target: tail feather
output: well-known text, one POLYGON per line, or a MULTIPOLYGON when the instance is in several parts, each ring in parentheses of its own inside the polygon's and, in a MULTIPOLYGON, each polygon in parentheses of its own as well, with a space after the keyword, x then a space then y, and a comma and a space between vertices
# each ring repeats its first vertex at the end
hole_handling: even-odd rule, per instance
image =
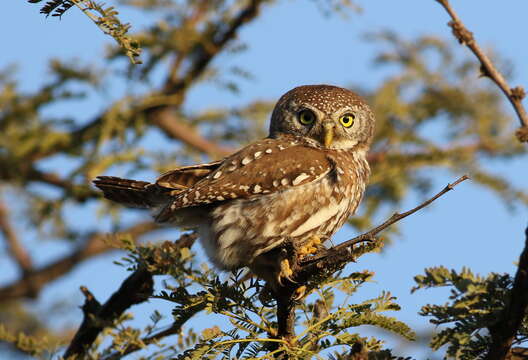
POLYGON ((159 206, 165 203, 169 200, 171 189, 166 188, 144 181, 139 181, 110 176, 98 176, 93 182, 95 186, 102 190, 105 198, 122 204, 129 207, 140 208, 151 208, 159 206))

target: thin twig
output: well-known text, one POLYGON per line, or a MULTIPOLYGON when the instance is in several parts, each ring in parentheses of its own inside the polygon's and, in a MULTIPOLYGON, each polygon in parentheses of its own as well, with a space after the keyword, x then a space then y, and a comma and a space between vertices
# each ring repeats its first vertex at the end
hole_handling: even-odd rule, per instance
POLYGON ((448 0, 436 0, 448 13, 452 20, 448 24, 452 29, 453 34, 461 44, 465 45, 471 50, 481 63, 481 70, 483 75, 489 77, 502 91, 508 99, 516 111, 521 127, 517 130, 516 135, 520 142, 528 142, 528 114, 522 103, 523 98, 526 96, 524 88, 520 86, 511 88, 501 73, 497 69, 475 40, 472 32, 467 29, 451 6, 448 0))
POLYGON ((498 318, 499 320, 494 325, 489 327, 489 330, 492 340, 489 351, 486 358, 488 360, 499 360, 506 359, 511 347, 513 341, 525 317, 528 306, 528 226, 525 230, 525 246, 520 256, 519 263, 512 288, 510 292, 509 301, 498 318))
POLYGON ((319 255, 308 258, 302 263, 303 273, 309 269, 308 273, 318 268, 324 268, 327 262, 331 263, 339 259, 347 263, 352 255, 351 248, 355 245, 359 243, 372 241, 376 239, 376 235, 393 224, 431 204, 431 203, 451 190, 460 183, 470 178, 466 175, 463 175, 454 182, 445 186, 441 191, 429 199, 409 211, 402 213, 395 213, 388 219, 386 221, 367 232, 355 237, 336 246, 319 255))
POLYGON ((458 179, 454 182, 445 186, 441 191, 432 197, 421 204, 410 210, 406 212, 402 213, 397 213, 393 214, 390 218, 381 224, 369 231, 352 239, 338 245, 330 250, 340 251, 342 249, 348 248, 358 243, 366 240, 370 240, 375 239, 376 235, 393 224, 414 213, 429 205, 434 201, 448 192, 454 189, 456 185, 470 178, 466 175, 464 175, 458 179))

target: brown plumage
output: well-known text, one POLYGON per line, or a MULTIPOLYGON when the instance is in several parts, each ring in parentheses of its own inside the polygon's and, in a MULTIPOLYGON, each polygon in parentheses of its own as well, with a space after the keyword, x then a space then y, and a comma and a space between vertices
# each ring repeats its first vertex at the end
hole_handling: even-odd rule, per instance
POLYGON ((160 222, 168 222, 182 227, 198 229, 205 251, 214 264, 222 269, 233 269, 248 266, 259 276, 271 282, 281 276, 276 256, 272 251, 287 240, 297 249, 314 238, 326 240, 353 214, 363 195, 370 171, 365 157, 372 139, 374 127, 374 117, 365 102, 352 91, 328 85, 313 85, 295 88, 280 98, 272 114, 269 137, 251 144, 221 161, 179 168, 162 175, 153 183, 101 176, 94 180, 95 185, 104 191, 105 197, 129 206, 157 208, 155 219, 160 222))

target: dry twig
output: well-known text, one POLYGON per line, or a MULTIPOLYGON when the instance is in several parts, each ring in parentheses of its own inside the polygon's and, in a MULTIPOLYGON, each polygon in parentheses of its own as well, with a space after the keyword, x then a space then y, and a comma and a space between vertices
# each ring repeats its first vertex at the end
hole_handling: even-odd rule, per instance
POLYGON ((511 88, 501 73, 496 68, 492 62, 477 43, 474 38, 473 33, 467 29, 451 6, 448 0, 435 0, 441 4, 448 13, 452 20, 448 24, 452 29, 453 34, 462 45, 466 45, 475 55, 481 63, 481 69, 482 75, 490 78, 502 91, 508 99, 516 111, 521 126, 516 132, 516 136, 520 142, 528 142, 528 114, 522 103, 523 98, 526 96, 524 88, 520 86, 511 88))

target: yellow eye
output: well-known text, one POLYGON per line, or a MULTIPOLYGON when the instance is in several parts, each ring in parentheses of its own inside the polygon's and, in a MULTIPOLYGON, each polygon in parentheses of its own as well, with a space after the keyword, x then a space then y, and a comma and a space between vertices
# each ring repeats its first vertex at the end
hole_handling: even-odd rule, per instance
POLYGON ((349 113, 340 117, 339 120, 342 125, 347 128, 351 127, 353 124, 355 119, 355 115, 350 113, 349 113))
POLYGON ((306 109, 299 112, 298 115, 299 122, 304 125, 310 125, 314 123, 315 119, 315 114, 311 111, 306 109))

